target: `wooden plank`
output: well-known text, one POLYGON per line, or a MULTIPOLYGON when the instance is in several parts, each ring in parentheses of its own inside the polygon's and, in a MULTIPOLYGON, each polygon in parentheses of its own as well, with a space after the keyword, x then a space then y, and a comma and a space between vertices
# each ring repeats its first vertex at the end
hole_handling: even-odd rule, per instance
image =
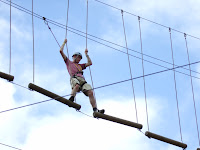
POLYGON ((171 139, 158 135, 148 131, 146 132, 145 133, 145 134, 147 137, 156 139, 170 144, 180 147, 185 148, 183 149, 187 148, 187 145, 185 144, 171 139))
POLYGON ((70 101, 58 95, 53 93, 38 86, 34 84, 30 83, 28 86, 30 89, 38 92, 44 95, 54 99, 60 102, 69 106, 70 107, 72 107, 78 110, 80 110, 81 106, 81 105, 78 104, 70 101))
POLYGON ((94 112, 93 115, 94 117, 103 119, 111 121, 125 125, 136 128, 141 129, 142 129, 143 125, 142 127, 142 124, 135 123, 133 122, 118 118, 104 114, 98 112, 94 112))
POLYGON ((13 81, 14 80, 14 76, 1 72, 0 73, 0 77, 9 81, 13 81))

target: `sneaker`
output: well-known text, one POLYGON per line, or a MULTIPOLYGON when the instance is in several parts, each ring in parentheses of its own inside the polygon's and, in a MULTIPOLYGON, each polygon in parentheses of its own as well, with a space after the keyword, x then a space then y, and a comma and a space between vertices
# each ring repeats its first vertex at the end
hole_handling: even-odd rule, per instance
POLYGON ((74 98, 76 97, 72 96, 69 98, 69 101, 74 102, 74 98))
POLYGON ((105 110, 103 109, 101 110, 95 109, 94 112, 98 112, 104 114, 105 110))
POLYGON ((98 112, 104 114, 105 112, 105 110, 103 108, 102 110, 98 110, 98 112))

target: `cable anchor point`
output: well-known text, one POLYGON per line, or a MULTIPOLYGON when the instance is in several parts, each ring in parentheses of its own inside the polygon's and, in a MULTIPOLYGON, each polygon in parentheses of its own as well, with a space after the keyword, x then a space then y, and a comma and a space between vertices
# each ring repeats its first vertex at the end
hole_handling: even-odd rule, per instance
POLYGON ((169 26, 169 31, 171 34, 171 28, 169 26))
POLYGON ((43 18, 44 22, 48 27, 51 31, 51 29, 49 25, 48 22, 44 16, 43 18))
POLYGON ((184 35, 185 39, 187 35, 185 32, 184 35))
POLYGON ((138 17, 139 22, 141 17, 139 16, 138 16, 138 17))
POLYGON ((48 22, 47 22, 45 17, 43 17, 44 22, 47 26, 48 24, 48 22))

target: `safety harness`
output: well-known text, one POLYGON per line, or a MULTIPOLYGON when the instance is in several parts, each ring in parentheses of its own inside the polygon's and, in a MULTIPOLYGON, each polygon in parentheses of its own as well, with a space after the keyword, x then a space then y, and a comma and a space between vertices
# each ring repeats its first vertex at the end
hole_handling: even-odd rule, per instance
MULTIPOLYGON (((76 78, 77 79, 77 74, 82 74, 83 75, 82 67, 79 65, 78 66, 75 63, 73 63, 79 71, 74 74, 73 76, 71 76, 71 78, 76 78), (81 67, 79 68, 79 67, 81 67), (79 67, 78 66, 79 66, 79 67)), ((82 88, 84 84, 84 85, 87 83, 86 81, 82 83, 82 84, 80 85, 80 88, 82 88)))

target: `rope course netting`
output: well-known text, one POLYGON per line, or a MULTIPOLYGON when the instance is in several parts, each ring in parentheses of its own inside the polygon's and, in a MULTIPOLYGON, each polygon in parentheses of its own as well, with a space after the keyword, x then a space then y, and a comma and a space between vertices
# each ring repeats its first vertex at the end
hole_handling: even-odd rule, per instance
MULTIPOLYGON (((194 65, 200 64, 200 61, 191 62, 190 60, 188 44, 187 43, 187 36, 188 36, 197 40, 200 40, 200 38, 166 26, 136 15, 127 11, 118 8, 98 0, 92 0, 94 1, 110 7, 117 10, 121 13, 122 17, 123 32, 125 41, 125 46, 120 45, 116 43, 101 38, 88 33, 88 19, 89 21, 88 13, 89 5, 88 0, 86 2, 86 31, 84 32, 69 26, 69 4, 70 6, 69 0, 67 2, 67 17, 65 26, 63 24, 47 18, 38 14, 34 12, 33 1, 32 2, 32 9, 31 11, 19 5, 8 0, 0 0, 1 2, 10 6, 10 47, 9 70, 9 74, 4 73, 0 71, 0 77, 5 79, 9 81, 10 83, 23 88, 27 90, 34 90, 38 92, 51 98, 46 100, 40 101, 33 103, 13 108, 1 111, 0 112, 1 114, 7 112, 48 102, 54 100, 56 100, 76 109, 76 111, 81 113, 89 117, 94 117, 80 111, 81 106, 78 104, 73 104, 63 97, 71 96, 71 94, 60 96, 53 93, 35 85, 30 83, 28 88, 20 84, 14 82, 14 76, 10 75, 11 73, 11 56, 12 52, 11 47, 11 34, 12 30, 11 21, 11 9, 12 7, 23 12, 32 16, 32 25, 33 47, 33 84, 35 81, 35 44, 34 17, 44 22, 47 26, 54 38, 59 47, 61 47, 59 43, 55 34, 50 26, 50 24, 66 31, 65 36, 66 40, 68 37, 68 32, 79 36, 86 39, 86 50, 88 47, 88 40, 92 41, 96 43, 111 49, 127 55, 128 59, 128 64, 130 75, 129 79, 119 81, 95 87, 94 86, 92 75, 91 68, 89 67, 90 76, 92 84, 92 88, 93 92, 97 89, 103 88, 131 81, 132 85, 132 89, 135 106, 136 123, 125 120, 111 116, 103 114, 94 114, 95 117, 100 118, 133 127, 138 128, 140 132, 147 136, 147 137, 152 138, 180 147, 184 149, 188 147, 183 142, 182 127, 178 94, 176 77, 178 73, 190 77, 194 108, 197 132, 199 144, 200 147, 200 140, 197 115, 197 110, 195 99, 195 94, 194 90, 193 79, 200 79, 197 75, 200 73, 191 69, 191 66, 194 65), (168 71, 173 71, 174 84, 175 90, 175 96, 177 107, 179 129, 180 131, 181 142, 176 141, 150 132, 149 123, 147 92, 146 85, 147 87, 146 78, 148 77, 160 74, 168 71), (169 29, 170 39, 170 45, 172 58, 172 62, 167 61, 144 53, 143 48, 142 29, 141 24, 141 20, 147 21, 165 28, 169 29), (140 52, 132 49, 128 46, 126 31, 124 14, 133 16, 138 18, 140 46, 140 52), (143 79, 144 97, 145 102, 147 126, 148 130, 147 132, 143 133, 142 129, 143 125, 138 123, 138 114, 136 102, 135 89, 133 81, 139 79, 143 79), (188 62, 183 65, 179 65, 175 64, 172 36, 173 31, 184 35, 186 46, 188 62), (140 60, 142 64, 142 75, 134 77, 132 72, 132 68, 130 58, 134 58, 140 60), (153 72, 146 74, 145 75, 145 63, 151 64, 165 69, 153 72), (162 65, 151 60, 150 59, 161 62, 167 65, 162 65), (129 51, 142 55, 138 56, 134 55, 129 51), (179 71, 179 69, 181 69, 188 72, 179 71), (145 55, 146 59, 143 59, 145 55), (195 72, 195 75, 191 74, 195 72), (126 51, 120 50, 125 49, 126 51), (165 66, 170 65, 171 67, 165 66), (67 102, 64 101, 67 100, 67 102)), ((0 144, 14 149, 20 149, 1 143, 0 144)), ((69 59, 69 53, 68 46, 66 43, 67 55, 69 59)))

